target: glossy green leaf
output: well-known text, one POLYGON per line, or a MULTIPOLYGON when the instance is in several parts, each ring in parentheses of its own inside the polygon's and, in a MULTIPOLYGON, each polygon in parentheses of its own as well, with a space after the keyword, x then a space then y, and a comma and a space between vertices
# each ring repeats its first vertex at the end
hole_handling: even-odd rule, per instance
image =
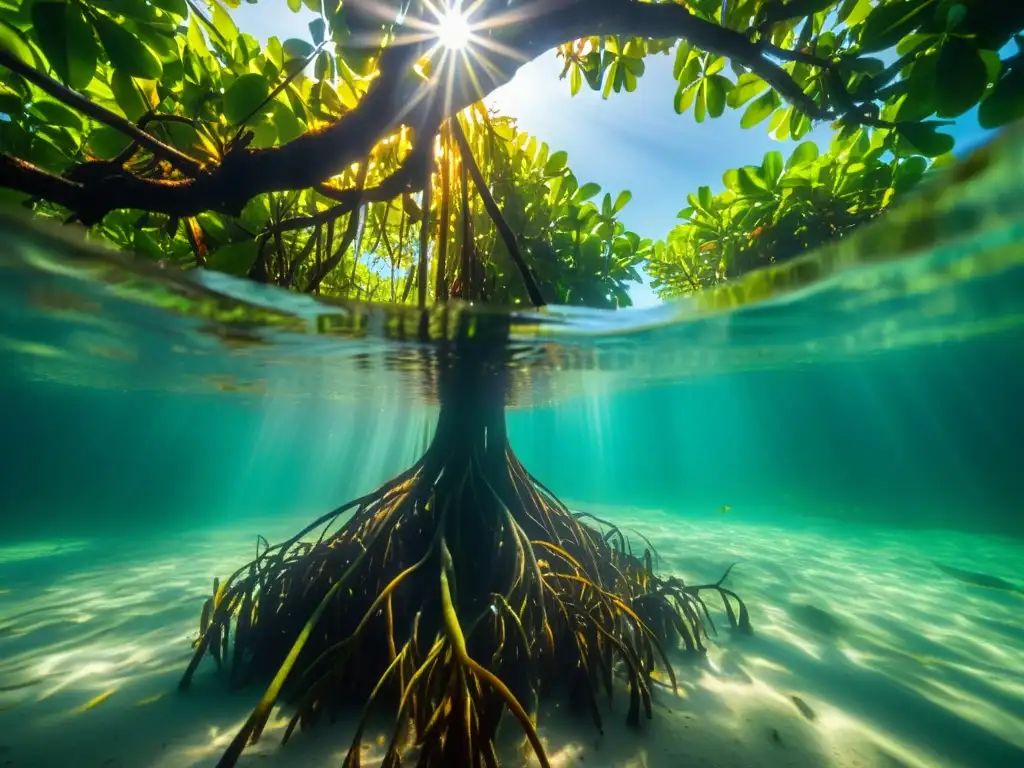
POLYGON ((632 194, 628 191, 622 191, 617 197, 612 207, 612 213, 619 213, 630 201, 632 198, 632 194))
POLYGON ((707 96, 708 90, 708 80, 700 80, 696 85, 696 96, 694 102, 694 118, 697 123, 702 123, 706 117, 708 106, 707 96))
POLYGON ((225 245, 212 252, 207 258, 205 268, 237 276, 244 276, 252 267, 258 255, 259 246, 257 240, 249 240, 225 245))
POLYGON ((35 100, 31 105, 28 111, 46 124, 70 129, 76 131, 80 131, 83 125, 82 120, 73 110, 58 102, 48 98, 35 100))
POLYGON ((103 126, 93 131, 89 136, 87 143, 87 147, 90 153, 100 159, 111 160, 127 148, 131 142, 129 138, 119 131, 109 127, 103 126))
POLYGON ((224 114, 230 124, 239 125, 253 114, 266 100, 270 91, 270 85, 263 75, 252 73, 246 73, 237 78, 226 91, 224 95, 224 114))
POLYGON ((872 10, 863 25, 859 40, 862 53, 881 51, 895 45, 901 39, 915 30, 926 20, 925 11, 932 5, 933 0, 892 0, 872 10))
POLYGON ((782 175, 784 164, 782 154, 777 151, 771 151, 766 154, 763 159, 762 168, 763 177, 770 185, 774 185, 782 175))
POLYGON ((224 40, 224 42, 230 44, 231 41, 238 37, 239 32, 233 20, 226 10, 215 0, 214 0, 211 18, 214 28, 224 40))
POLYGON ((942 46, 939 52, 936 68, 938 86, 935 93, 937 109, 936 114, 940 117, 955 117, 965 112, 976 104, 985 91, 988 83, 988 74, 986 66, 979 54, 977 46, 973 41, 960 37, 951 37, 942 46))
POLYGON ((321 18, 317 18, 308 23, 309 28, 314 45, 320 45, 325 39, 326 26, 325 21, 321 18))
POLYGON ((926 159, 922 157, 911 157, 898 165, 893 175, 893 187, 896 192, 903 192, 908 190, 912 187, 921 179, 928 167, 928 163, 926 159))
POLYGON ((741 126, 744 128, 749 128, 760 123, 771 115, 781 104, 781 99, 776 91, 770 90, 751 103, 744 112, 741 118, 741 126))
POLYGON ((769 84, 757 75, 752 73, 745 73, 740 75, 735 85, 730 91, 728 95, 728 105, 734 108, 738 108, 769 88, 769 84))
POLYGON ((899 132, 918 152, 926 157, 934 157, 948 152, 954 147, 955 139, 947 134, 936 133, 936 128, 942 125, 933 121, 927 121, 920 123, 901 123, 898 127, 899 132))
POLYGON ((684 68, 689 60, 692 48, 688 42, 681 40, 678 44, 676 50, 673 68, 673 78, 679 80, 684 68))
POLYGON ((573 97, 578 93, 582 85, 582 76, 581 69, 575 62, 570 68, 569 76, 570 80, 570 93, 573 97))
POLYGON ((30 46, 23 40, 16 29, 9 27, 0 18, 0 48, 9 52, 26 64, 30 66, 36 66, 35 57, 30 46))
POLYGON ((727 95, 733 86, 732 82, 722 75, 715 74, 706 79, 707 95, 707 102, 708 114, 713 118, 720 117, 723 113, 725 108, 727 95))
POLYGON ((79 6, 75 3, 46 1, 34 3, 31 8, 32 23, 39 45, 59 79, 73 89, 80 90, 88 86, 95 73, 99 48, 92 27, 83 16, 79 6))
POLYGON ((188 17, 188 6, 186 0, 148 0, 153 7, 159 8, 183 19, 188 17))
POLYGON ((800 165, 811 162, 817 159, 819 155, 819 151, 817 145, 812 141, 807 141, 800 144, 792 153, 788 159, 785 166, 787 170, 800 165))
POLYGON ((552 154, 545 164, 544 173, 547 176, 554 176, 560 174, 566 167, 568 156, 567 152, 563 151, 559 151, 552 154))
POLYGON ((598 184, 592 182, 582 185, 574 196, 574 202, 580 203, 588 200, 600 193, 601 189, 598 184))
POLYGON ((1006 71, 989 94, 980 104, 978 115, 979 123, 983 128, 992 129, 1000 127, 1016 120, 1024 118, 1024 66, 1017 66, 1006 71))
POLYGON ((160 78, 163 68, 157 56, 127 29, 103 14, 96 14, 93 19, 95 28, 112 65, 124 74, 145 79, 155 80, 160 78))
POLYGON ((304 60, 308 58, 313 54, 315 50, 314 46, 304 40, 296 38, 291 38, 284 41, 282 46, 286 59, 299 59, 304 60))
POLYGON ((935 112, 937 100, 938 55, 934 53, 928 53, 917 57, 912 67, 908 80, 908 92, 901 102, 896 114, 896 121, 919 121, 935 112))
POLYGON ((110 85, 116 102, 127 119, 135 123, 154 106, 149 103, 143 90, 131 77, 122 70, 116 70, 112 76, 110 85))

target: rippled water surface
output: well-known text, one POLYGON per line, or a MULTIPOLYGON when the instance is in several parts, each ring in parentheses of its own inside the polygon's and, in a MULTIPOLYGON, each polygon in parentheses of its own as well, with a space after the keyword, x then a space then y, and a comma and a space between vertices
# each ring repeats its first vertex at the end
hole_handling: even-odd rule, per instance
MULTIPOLYGON (((82 244, 73 231, 37 227, 7 213, 0 216, 0 425, 0 766, 213 766, 259 692, 229 692, 204 668, 190 697, 174 693, 210 582, 251 557, 257 533, 277 541, 346 498, 360 495, 413 462, 434 425, 437 367, 473 339, 499 344, 512 375, 509 437, 522 462, 573 508, 595 512, 643 534, 659 549, 661 570, 706 582, 737 561, 728 581, 749 603, 756 637, 714 636, 707 660, 673 659, 681 692, 658 691, 655 720, 640 736, 613 725, 602 738, 552 708, 540 729, 556 765, 673 767, 684 764, 830 766, 1024 766, 1024 493, 1020 477, 1024 443, 1024 142, 1009 134, 905 206, 830 249, 684 301, 644 310, 603 313, 558 308, 510 313, 458 305, 430 311, 325 303, 212 274, 171 272, 82 244)), ((267 737, 245 759, 247 765, 339 765, 352 725, 281 747, 267 737)), ((277 735, 286 720, 274 717, 267 735, 277 735)))

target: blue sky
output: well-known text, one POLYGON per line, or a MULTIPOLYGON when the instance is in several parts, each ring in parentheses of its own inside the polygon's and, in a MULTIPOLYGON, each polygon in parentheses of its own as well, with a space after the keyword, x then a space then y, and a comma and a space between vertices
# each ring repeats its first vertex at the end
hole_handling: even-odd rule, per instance
MULTIPOLYGON (((568 80, 559 80, 560 62, 551 52, 523 66, 512 82, 492 95, 488 102, 502 113, 517 117, 519 127, 549 144, 552 149, 568 151, 570 167, 580 181, 595 181, 606 191, 631 190, 633 198, 620 216, 626 226, 644 237, 663 239, 676 223, 676 213, 686 205, 686 195, 704 184, 720 189, 724 171, 746 164, 759 164, 765 153, 776 148, 786 156, 797 143, 776 141, 768 135, 765 122, 748 130, 740 127, 741 110, 728 110, 719 118, 696 124, 691 111, 679 116, 672 107, 676 84, 672 76, 673 54, 651 57, 634 93, 613 94, 606 100, 586 86, 574 97, 570 95, 568 80)), ((241 29, 264 41, 273 34, 283 40, 293 36, 309 40, 308 21, 315 17, 304 8, 297 15, 288 10, 285 0, 263 0, 256 4, 243 4, 232 13, 241 29)), ((985 134, 978 125, 975 111, 962 116, 954 128, 958 153, 982 139, 985 134)), ((630 290, 636 306, 646 306, 658 301, 645 283, 630 290)), ((801 140, 811 139, 826 147, 832 133, 825 123, 801 140)))

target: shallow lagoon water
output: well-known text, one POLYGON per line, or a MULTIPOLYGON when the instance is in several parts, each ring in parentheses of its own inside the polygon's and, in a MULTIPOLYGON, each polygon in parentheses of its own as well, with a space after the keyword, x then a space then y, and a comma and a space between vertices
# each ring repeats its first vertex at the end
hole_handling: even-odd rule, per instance
MULTIPOLYGON (((510 355, 515 372, 508 433, 521 461, 574 509, 591 511, 640 532, 658 549, 660 570, 707 582, 736 562, 727 582, 750 606, 754 637, 731 637, 721 611, 707 659, 673 658, 681 690, 657 689, 654 720, 638 733, 624 726, 625 701, 614 700, 604 738, 548 701, 540 730, 556 765, 591 766, 1012 766, 1024 764, 1024 493, 1020 483, 1024 277, 1019 142, 1008 142, 989 170, 884 223, 890 229, 692 302, 615 315, 564 310, 515 316, 510 355)), ((231 691, 206 662, 191 693, 176 692, 209 584, 251 557, 258 533, 274 542, 346 498, 365 492, 415 460, 433 426, 432 365, 451 318, 434 312, 431 343, 416 342, 417 315, 370 307, 330 306, 206 275, 183 278, 106 256, 5 219, 0 341, 4 439, 0 477, 0 766, 213 766, 261 691, 231 691)), ((344 722, 305 733, 282 749, 276 739, 287 719, 276 714, 262 741, 243 756, 242 765, 340 765, 352 729, 344 722)))

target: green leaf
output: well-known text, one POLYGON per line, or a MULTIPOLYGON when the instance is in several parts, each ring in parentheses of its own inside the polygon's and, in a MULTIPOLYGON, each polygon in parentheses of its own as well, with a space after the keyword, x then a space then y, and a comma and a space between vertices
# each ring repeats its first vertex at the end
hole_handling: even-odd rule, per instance
POLYGON ((89 85, 95 73, 99 49, 92 26, 88 23, 76 3, 56 2, 36 2, 31 9, 32 19, 41 48, 60 79, 70 87, 77 90, 83 90, 89 85))
POLYGON ((40 48, 53 68, 58 78, 66 83, 69 79, 69 67, 68 63, 66 33, 64 21, 65 2, 36 2, 31 7, 31 16, 36 38, 40 48))
POLYGON ((905 122, 921 120, 934 112, 936 108, 936 92, 938 55, 934 53, 928 53, 917 57, 911 69, 908 81, 908 93, 900 104, 896 114, 896 120, 905 122))
POLYGON ((853 28, 865 20, 869 16, 873 9, 871 0, 855 0, 855 4, 847 4, 851 5, 850 12, 843 18, 841 14, 839 21, 844 21, 849 28, 853 28))
POLYGON ((894 172, 893 177, 893 187, 897 192, 901 193, 911 188, 921 179, 928 167, 928 162, 924 157, 914 156, 900 163, 894 172))
POLYGON ((212 23, 217 32, 223 37, 225 42, 229 44, 233 40, 237 38, 239 34, 237 27, 228 12, 216 0, 213 4, 212 17, 212 23))
POLYGON ((901 123, 896 127, 902 138, 907 140, 918 152, 926 157, 934 157, 951 151, 955 143, 955 139, 950 135, 937 133, 935 129, 943 124, 936 121, 927 121, 920 123, 901 123))
POLYGON ((709 212, 712 210, 713 202, 713 198, 710 187, 706 186, 700 186, 698 189, 698 193, 697 198, 701 206, 704 210, 709 212))
POLYGON ((800 165, 811 162, 817 159, 819 155, 819 151, 816 145, 813 141, 807 141, 800 144, 793 152, 787 161, 786 166, 786 170, 800 165))
POLYGON ((612 213, 618 213, 629 203, 632 198, 632 194, 628 190, 620 192, 612 208, 612 213))
POLYGON ((325 21, 321 18, 317 18, 308 23, 309 28, 314 45, 319 45, 324 41, 325 37, 326 26, 325 21))
POLYGON ((188 17, 188 6, 186 0, 149 0, 150 4, 155 7, 166 11, 183 19, 188 17))
POLYGON ((101 160, 111 160, 127 148, 130 143, 130 139, 119 131, 107 126, 103 126, 90 133, 87 143, 88 151, 101 160))
POLYGON ((160 78, 163 68, 157 56, 129 31, 105 15, 95 14, 94 25, 110 61, 114 68, 128 75, 145 79, 156 80, 160 78))
POLYGON ((297 59, 304 60, 310 57, 313 53, 315 49, 313 45, 304 40, 296 38, 291 38, 284 41, 282 45, 286 60, 291 59, 297 59))
POLYGON ((692 104, 696 95, 698 84, 694 83, 687 86, 680 84, 677 88, 674 100, 674 107, 677 114, 683 114, 692 104))
POLYGON ((765 91, 769 87, 768 83, 757 75, 752 73, 745 73, 740 75, 735 85, 729 93, 728 98, 728 104, 730 107, 737 108, 748 102, 751 99, 765 91))
POLYGON ((756 167, 746 166, 739 169, 737 179, 740 191, 746 195, 758 197, 765 196, 765 193, 769 191, 769 187, 765 179, 761 170, 756 167))
POLYGON ((861 53, 875 52, 890 48, 913 31, 927 19, 923 11, 932 4, 932 0, 898 0, 894 2, 889 2, 872 10, 864 23, 859 40, 861 53))
POLYGON ((46 124, 70 129, 76 131, 82 131, 82 120, 74 111, 62 104, 51 99, 39 99, 32 103, 28 111, 46 124))
POLYGON ((550 156, 544 168, 544 174, 547 176, 554 176, 560 174, 566 167, 568 156, 566 151, 557 151, 550 156))
POLYGON ((569 75, 570 79, 570 92, 571 96, 575 96, 580 90, 582 83, 582 75, 580 67, 578 64, 574 63, 571 67, 569 75))
POLYGON ((156 105, 148 103, 143 91, 132 78, 122 70, 115 70, 111 78, 110 86, 116 102, 128 120, 136 122, 156 105))
POLYGON ((684 68, 688 62, 692 47, 685 40, 681 40, 676 49, 676 53, 673 68, 673 78, 679 80, 684 68))
POLYGON ((981 102, 978 115, 979 123, 983 128, 990 129, 1000 127, 1018 119, 1024 118, 1024 67, 1019 65, 1006 71, 986 98, 981 102))
POLYGON ((246 73, 237 78, 226 91, 224 95, 224 114, 230 124, 237 125, 242 123, 264 104, 270 92, 270 85, 264 76, 256 73, 246 73))
POLYGON ((974 42, 961 37, 950 37, 940 48, 937 64, 937 86, 935 93, 937 106, 936 113, 939 117, 954 117, 963 113, 975 105, 985 92, 988 82, 987 68, 974 42))
POLYGON ((741 119, 741 127, 745 128, 749 128, 760 123, 775 111, 781 104, 781 98, 775 90, 770 90, 750 104, 745 111, 741 119))
POLYGON ((764 155, 762 166, 763 177, 772 186, 776 184, 782 173, 784 165, 781 153, 777 151, 771 151, 764 155))
POLYGON ((946 13, 945 24, 946 31, 952 31, 962 22, 967 15, 967 7, 962 3, 956 3, 949 6, 946 13))
POLYGON ((708 87, 707 80, 700 80, 696 86, 696 98, 694 104, 694 118, 698 123, 702 123, 706 117, 707 109, 707 97, 708 87))
POLYGON ((707 103, 709 115, 713 118, 719 117, 723 114, 726 103, 727 93, 732 89, 733 85, 731 81, 723 75, 715 74, 707 78, 707 103))
POLYGON ((601 189, 599 185, 593 182, 589 182, 580 187, 579 189, 573 197, 573 202, 577 203, 581 203, 595 196, 600 193, 601 189))
POLYGON ((30 66, 36 66, 35 57, 30 46, 21 38, 16 30, 6 25, 2 19, 0 19, 0 49, 4 50, 9 52, 24 63, 30 66))
POLYGON ((283 144, 295 139, 303 133, 304 127, 302 123, 289 106, 275 100, 272 105, 272 121, 277 129, 279 142, 283 144))
POLYGON ((297 13, 301 10, 302 6, 302 0, 287 0, 288 7, 293 13, 297 13))
POLYGON ((248 240, 223 246, 212 252, 207 258, 206 267, 213 270, 237 276, 243 276, 250 270, 258 255, 258 242, 254 240, 248 240))
POLYGON ((681 87, 691 84, 700 78, 702 72, 701 63, 699 58, 694 57, 689 60, 677 79, 681 87))

